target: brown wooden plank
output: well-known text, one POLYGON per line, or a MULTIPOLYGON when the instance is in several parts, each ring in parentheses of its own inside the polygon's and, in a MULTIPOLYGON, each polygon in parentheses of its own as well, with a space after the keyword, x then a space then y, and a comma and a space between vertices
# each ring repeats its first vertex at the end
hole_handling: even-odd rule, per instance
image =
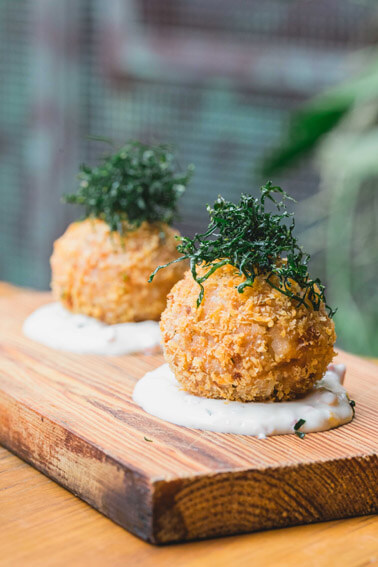
POLYGON ((0 447, 0 545, 1 553, 0 564, 9 567, 45 567, 83 567, 123 566, 163 567, 174 564, 184 567, 201 567, 205 565, 249 567, 258 567, 292 565, 313 565, 317 567, 358 567, 376 564, 378 544, 378 516, 370 516, 262 532, 213 540, 158 547, 149 545, 119 527, 56 484, 0 447))
POLYGON ((333 431, 307 435, 303 441, 293 435, 261 439, 185 429, 147 415, 130 400, 135 380, 162 362, 161 356, 128 356, 109 358, 60 353, 32 342, 21 335, 22 321, 34 308, 50 299, 50 295, 19 291, 0 298, 0 442, 123 526, 143 538, 156 543, 221 535, 371 513, 377 510, 377 489, 375 480, 377 427, 375 412, 378 398, 377 369, 373 364, 342 352, 339 357, 348 365, 346 385, 357 406, 357 417, 352 423, 333 431), (144 436, 153 439, 152 443, 145 442, 144 436))
POLYGON ((368 516, 262 532, 225 538, 167 546, 151 546, 130 534, 4 449, 0 447, 0 565, 8 567, 68 567, 81 567, 86 564, 92 567, 122 567, 126 566, 163 567, 174 564, 184 567, 202 567, 206 565, 248 567, 311 565, 318 567, 358 567, 376 564, 378 559, 378 516, 368 516))

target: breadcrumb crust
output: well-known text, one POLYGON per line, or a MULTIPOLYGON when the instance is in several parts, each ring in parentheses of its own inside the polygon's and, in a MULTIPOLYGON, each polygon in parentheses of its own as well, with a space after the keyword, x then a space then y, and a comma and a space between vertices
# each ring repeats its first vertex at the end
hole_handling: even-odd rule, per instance
POLYGON ((260 275, 255 281, 253 287, 248 287, 240 294, 235 287, 245 280, 234 267, 227 265, 218 270, 204 282, 205 293, 201 306, 196 308, 199 287, 188 270, 183 279, 174 286, 169 295, 166 309, 162 314, 160 326, 162 332, 165 357, 176 377, 188 392, 204 397, 243 401, 289 400, 304 394, 321 378, 335 354, 333 348, 336 338, 334 324, 327 314, 323 303, 318 311, 304 306, 297 308, 294 301, 273 288, 260 275))
POLYGON ((98 219, 87 219, 83 221, 72 223, 65 232, 54 244, 54 249, 51 259, 52 278, 51 285, 54 297, 70 311, 94 317, 109 324, 147 320, 158 320, 166 305, 166 297, 171 288, 182 276, 187 266, 180 263, 170 266, 158 274, 151 284, 147 281, 152 271, 160 264, 164 264, 178 257, 175 236, 179 233, 165 224, 150 224, 145 222, 137 229, 129 232, 122 238, 118 232, 112 232, 106 223, 98 219))

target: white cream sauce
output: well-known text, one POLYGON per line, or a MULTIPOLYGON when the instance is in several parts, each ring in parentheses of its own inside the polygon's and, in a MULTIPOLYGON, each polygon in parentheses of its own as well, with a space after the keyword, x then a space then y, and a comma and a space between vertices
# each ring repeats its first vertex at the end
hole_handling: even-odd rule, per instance
POLYGON ((94 318, 79 314, 74 314, 65 309, 60 303, 56 302, 42 306, 32 313, 24 322, 23 331, 26 336, 40 343, 55 349, 84 354, 113 355, 120 355, 130 353, 151 351, 160 345, 161 337, 158 323, 153 321, 146 321, 135 323, 127 323, 108 325, 94 318))
POLYGON ((250 435, 262 438, 273 435, 293 433, 295 424, 302 419, 306 421, 298 430, 305 433, 328 430, 351 421, 354 416, 343 383, 345 372, 345 365, 330 365, 324 376, 304 398, 286 402, 247 403, 198 397, 185 392, 166 363, 141 378, 136 385, 133 394, 133 400, 148 413, 174 424, 197 429, 226 433, 250 435))

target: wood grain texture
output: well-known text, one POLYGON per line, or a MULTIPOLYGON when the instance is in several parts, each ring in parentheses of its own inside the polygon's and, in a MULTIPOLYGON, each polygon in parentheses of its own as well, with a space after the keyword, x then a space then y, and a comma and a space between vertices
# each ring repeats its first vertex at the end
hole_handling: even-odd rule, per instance
POLYGON ((266 531, 245 535, 167 546, 152 546, 127 532, 58 485, 4 449, 0 448, 0 567, 82 567, 86 565, 93 567, 165 567, 172 564, 181 567, 201 567, 212 565, 219 567, 271 567, 305 566, 318 567, 359 567, 378 564, 378 516, 369 516, 266 531))
POLYGON ((377 510, 376 455, 377 423, 375 412, 377 401, 377 369, 373 364, 343 353, 339 356, 348 366, 346 386, 357 405, 357 417, 352 423, 333 431, 307 435, 303 441, 293 435, 259 439, 185 429, 147 415, 130 400, 135 380, 162 362, 159 356, 128 356, 109 358, 58 353, 22 337, 21 327, 24 317, 40 304, 50 300, 50 295, 20 291, 0 297, 0 442, 118 523, 144 539, 158 543, 223 535, 372 513, 377 510), (144 441, 146 435, 153 443, 144 441))

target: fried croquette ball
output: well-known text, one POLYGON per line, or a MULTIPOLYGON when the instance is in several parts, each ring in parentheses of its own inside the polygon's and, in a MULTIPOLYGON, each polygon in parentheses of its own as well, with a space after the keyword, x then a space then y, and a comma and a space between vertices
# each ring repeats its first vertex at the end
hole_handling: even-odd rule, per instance
MULTIPOLYGON (((169 295, 166 309, 162 314, 160 326, 162 332, 165 357, 177 379, 189 393, 203 397, 247 401, 289 400, 306 393, 323 375, 335 354, 333 348, 336 337, 333 323, 326 313, 325 306, 321 305, 319 311, 303 306, 296 308, 296 302, 270 286, 262 276, 257 277, 252 287, 247 287, 240 294, 235 287, 244 281, 234 267, 228 265, 216 270, 204 283, 204 297, 200 307, 196 307, 199 288, 189 270, 183 279, 174 286, 169 295)), ((200 268, 198 274, 204 273, 200 268)))
POLYGON ((106 223, 98 219, 88 219, 83 221, 72 223, 65 232, 54 244, 54 249, 51 259, 52 278, 51 285, 54 297, 73 313, 79 313, 94 317, 109 324, 147 320, 158 320, 166 305, 166 297, 171 288, 183 275, 185 268, 181 263, 174 264, 158 274, 152 283, 147 282, 152 271, 160 264, 164 264, 178 257, 175 236, 177 232, 165 224, 154 225, 146 222, 136 229, 126 233, 122 238, 118 232, 112 232, 106 223))

